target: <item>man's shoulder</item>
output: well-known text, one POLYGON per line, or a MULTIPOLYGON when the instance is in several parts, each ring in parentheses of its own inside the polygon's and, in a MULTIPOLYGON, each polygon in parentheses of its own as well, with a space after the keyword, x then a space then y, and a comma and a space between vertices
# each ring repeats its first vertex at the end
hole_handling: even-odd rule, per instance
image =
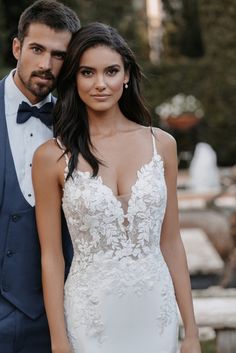
POLYGON ((4 85, 6 77, 6 76, 0 80, 0 91, 1 89, 0 94, 2 93, 4 89, 4 85))
POLYGON ((9 73, 7 74, 3 77, 0 79, 0 84, 3 85, 6 79, 9 75, 9 73))
POLYGON ((0 97, 2 98, 4 96, 5 84, 6 78, 10 75, 8 74, 4 76, 0 81, 0 97))
POLYGON ((5 81, 6 77, 5 77, 1 80, 0 81, 0 103, 1 105, 4 101, 5 84, 5 81))

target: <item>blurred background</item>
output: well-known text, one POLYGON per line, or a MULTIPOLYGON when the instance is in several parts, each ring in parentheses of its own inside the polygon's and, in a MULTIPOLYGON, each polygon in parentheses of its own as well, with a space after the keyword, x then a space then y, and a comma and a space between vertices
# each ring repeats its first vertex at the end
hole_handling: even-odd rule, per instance
MULTIPOLYGON (((63 2, 73 8, 78 14, 83 24, 94 21, 101 21, 116 27, 127 41, 135 53, 144 73, 143 91, 152 115, 154 126, 159 126, 172 134, 177 139, 179 164, 178 191, 181 231, 187 254, 193 293, 195 310, 204 353, 236 353, 236 171, 236 98, 236 2, 232 0, 124 0, 64 0, 63 2)), ((15 65, 11 50, 12 37, 17 33, 17 25, 20 13, 35 1, 23 0, 0 0, 0 79, 15 65)))

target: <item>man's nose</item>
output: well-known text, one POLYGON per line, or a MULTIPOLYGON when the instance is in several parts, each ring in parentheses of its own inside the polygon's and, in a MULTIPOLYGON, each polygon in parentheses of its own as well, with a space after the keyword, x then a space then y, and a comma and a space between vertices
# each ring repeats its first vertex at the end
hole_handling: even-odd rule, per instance
POLYGON ((50 53, 44 53, 41 57, 40 59, 39 66, 41 70, 47 70, 52 68, 52 59, 50 53))

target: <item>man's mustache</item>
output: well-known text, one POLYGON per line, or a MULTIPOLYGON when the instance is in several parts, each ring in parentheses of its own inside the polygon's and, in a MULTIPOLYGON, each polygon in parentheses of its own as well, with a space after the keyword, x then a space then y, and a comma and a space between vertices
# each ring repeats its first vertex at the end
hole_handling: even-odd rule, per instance
POLYGON ((52 71, 33 71, 31 74, 32 78, 34 76, 45 79, 55 81, 55 77, 54 76, 51 72, 52 71))

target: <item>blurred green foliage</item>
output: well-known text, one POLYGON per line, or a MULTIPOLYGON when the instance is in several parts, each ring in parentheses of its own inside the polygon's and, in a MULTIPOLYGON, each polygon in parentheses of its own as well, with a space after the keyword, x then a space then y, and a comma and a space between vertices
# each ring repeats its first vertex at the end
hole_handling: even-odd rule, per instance
MULTIPOLYGON (((236 109, 235 93, 236 89, 236 37, 236 2, 232 0, 217 1, 199 0, 163 0, 164 7, 166 14, 164 21, 163 51, 161 62, 157 65, 151 64, 149 60, 149 52, 147 32, 147 21, 145 9, 145 0, 128 0, 124 1, 116 0, 109 2, 105 0, 64 0, 64 3, 72 7, 78 14, 83 24, 94 21, 109 23, 120 31, 136 54, 138 61, 141 65, 146 77, 144 81, 144 92, 153 116, 154 125, 160 124, 154 111, 156 106, 160 104, 165 100, 179 93, 192 94, 203 103, 205 116, 196 131, 177 136, 180 150, 188 145, 189 150, 193 150, 197 141, 204 141, 210 143, 217 153, 219 165, 231 165, 236 163, 236 120, 234 116, 236 109)), ((10 38, 16 30, 18 18, 23 9, 34 1, 27 0, 0 0, 0 48, 1 52, 0 65, 0 76, 4 74, 6 67, 11 67, 15 64, 9 52, 11 51, 10 38)))
MULTIPOLYGON (((236 67, 235 63, 236 59, 236 24, 235 20, 236 16, 236 3, 230 0, 211 2, 204 0, 198 0, 198 6, 199 26, 194 27, 200 31, 197 36, 193 36, 192 40, 198 42, 198 55, 190 52, 188 56, 183 54, 181 45, 182 41, 181 35, 186 36, 183 32, 183 28, 189 33, 191 33, 191 21, 186 22, 183 15, 184 11, 186 16, 186 7, 184 10, 184 4, 188 2, 196 5, 196 0, 184 0, 181 8, 176 9, 170 6, 173 1, 168 0, 164 0, 165 5, 171 15, 165 22, 166 31, 164 39, 165 51, 161 65, 153 69, 149 67, 149 70, 156 79, 152 81, 154 88, 152 92, 148 91, 150 97, 149 101, 153 102, 154 98, 159 103, 179 92, 195 95, 203 104, 205 112, 205 116, 203 122, 197 132, 197 140, 209 142, 217 152, 219 165, 230 165, 236 163, 236 120, 234 116, 236 109, 235 90, 236 92, 236 67)), ((191 10, 188 16, 192 16, 191 10)))
POLYGON ((202 353, 216 353, 216 344, 215 340, 210 341, 202 342, 201 345, 202 353))

